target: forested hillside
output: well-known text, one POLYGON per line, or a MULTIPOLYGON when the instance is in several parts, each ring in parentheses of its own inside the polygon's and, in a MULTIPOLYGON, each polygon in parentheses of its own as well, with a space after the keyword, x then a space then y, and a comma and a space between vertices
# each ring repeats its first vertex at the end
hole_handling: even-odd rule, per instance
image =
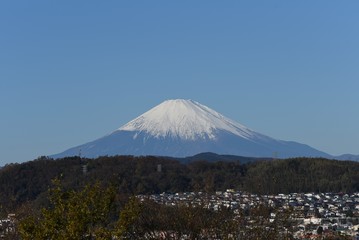
POLYGON ((160 157, 148 157, 117 156, 113 157, 102 157, 95 159, 87 159, 76 157, 53 160, 45 157, 32 161, 20 164, 13 164, 7 165, 0 170, 0 201, 2 213, 6 213, 14 210, 24 203, 30 203, 34 206, 42 206, 47 196, 47 191, 53 179, 58 178, 64 187, 70 189, 81 189, 86 185, 98 182, 102 185, 113 186, 120 193, 132 195, 137 194, 172 192, 197 191, 211 192, 230 188, 255 193, 268 194, 298 192, 350 192, 359 191, 359 163, 356 162, 309 158, 301 158, 281 160, 261 161, 243 164, 239 161, 225 162, 209 162, 202 160, 194 161, 187 164, 183 164, 177 161, 160 157))

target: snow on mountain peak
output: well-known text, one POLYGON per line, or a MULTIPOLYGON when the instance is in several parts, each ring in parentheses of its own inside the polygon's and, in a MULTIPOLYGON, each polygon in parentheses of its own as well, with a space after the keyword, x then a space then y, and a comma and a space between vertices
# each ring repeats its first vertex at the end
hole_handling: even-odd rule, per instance
POLYGON ((248 139, 257 134, 256 133, 242 125, 195 101, 180 99, 173 100, 167 100, 156 106, 118 129, 117 131, 135 131, 144 132, 158 138, 169 136, 189 140, 194 140, 199 138, 203 139, 207 138, 212 139, 216 139, 216 131, 221 130, 227 131, 244 138, 248 139))

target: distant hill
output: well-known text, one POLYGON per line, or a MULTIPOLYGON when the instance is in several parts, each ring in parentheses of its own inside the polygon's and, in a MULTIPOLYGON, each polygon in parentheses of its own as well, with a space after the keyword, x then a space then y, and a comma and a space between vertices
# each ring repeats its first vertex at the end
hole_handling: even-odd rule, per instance
POLYGON ((356 161, 359 161, 359 155, 347 154, 342 154, 344 155, 336 156, 335 159, 340 160, 356 161))
POLYGON ((243 164, 259 161, 268 160, 272 160, 272 158, 261 158, 247 157, 232 155, 220 155, 215 153, 209 152, 205 152, 207 153, 202 153, 189 157, 181 158, 177 158, 180 162, 187 163, 203 160, 203 161, 214 162, 220 161, 229 162, 237 162, 237 161, 243 164))

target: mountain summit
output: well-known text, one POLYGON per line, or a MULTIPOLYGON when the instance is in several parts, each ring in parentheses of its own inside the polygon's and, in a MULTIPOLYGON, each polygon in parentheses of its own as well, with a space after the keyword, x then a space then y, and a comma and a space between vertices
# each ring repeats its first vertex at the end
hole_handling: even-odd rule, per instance
POLYGON ((212 152, 220 154, 228 154, 252 157, 272 157, 274 156, 283 158, 304 156, 313 157, 330 157, 330 155, 300 143, 277 140, 254 131, 197 102, 190 100, 177 99, 175 100, 167 100, 146 112, 108 135, 94 141, 75 147, 53 156, 55 158, 78 155, 81 153, 82 156, 92 158, 105 155, 151 155, 181 157, 190 156, 204 152, 212 152))
POLYGON ((186 140, 211 139, 216 140, 216 132, 220 130, 229 132, 244 138, 250 138, 255 133, 243 126, 227 118, 215 111, 197 102, 190 100, 176 99, 178 100, 167 100, 135 119, 120 128, 118 130, 145 132, 151 136, 157 138, 164 138, 168 137, 186 140))

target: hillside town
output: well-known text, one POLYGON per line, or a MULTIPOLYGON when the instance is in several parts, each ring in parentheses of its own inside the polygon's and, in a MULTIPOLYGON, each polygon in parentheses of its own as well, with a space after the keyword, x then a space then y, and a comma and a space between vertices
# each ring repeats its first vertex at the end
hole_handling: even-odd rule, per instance
POLYGON ((335 235, 347 236, 357 240, 359 239, 359 193, 348 194, 340 193, 298 193, 271 195, 257 195, 229 189, 225 191, 219 191, 214 194, 210 194, 201 192, 167 193, 148 195, 139 195, 138 198, 142 200, 150 199, 158 203, 172 206, 182 204, 203 206, 215 210, 225 207, 232 209, 235 213, 239 213, 239 210, 245 210, 263 204, 272 208, 274 212, 270 214, 269 221, 274 221, 277 213, 284 210, 291 210, 290 220, 293 224, 293 234, 296 239, 321 239, 321 237, 329 237, 335 235))

